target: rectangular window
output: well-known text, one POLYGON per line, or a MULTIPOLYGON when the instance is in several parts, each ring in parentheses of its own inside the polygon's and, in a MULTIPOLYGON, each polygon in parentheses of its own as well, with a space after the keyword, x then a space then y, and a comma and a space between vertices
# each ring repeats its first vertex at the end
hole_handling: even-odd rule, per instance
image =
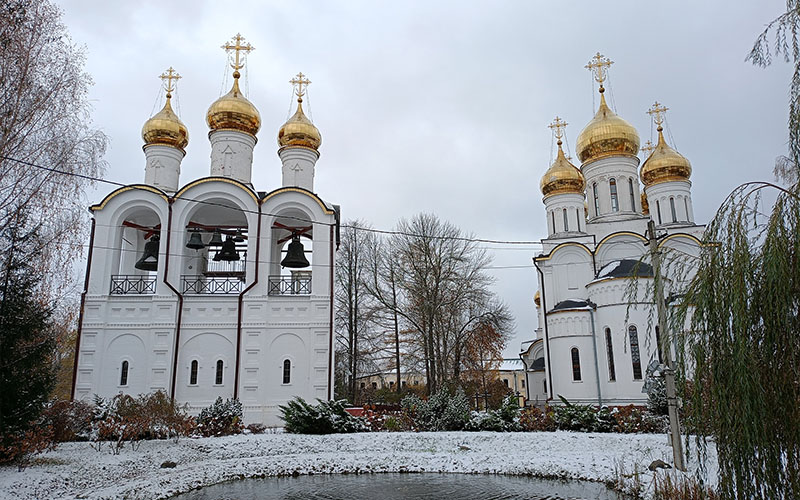
POLYGON ((616 377, 615 374, 615 370, 613 350, 611 331, 608 327, 605 331, 608 365, 609 377, 609 381, 615 381, 616 377))
POLYGON ((633 374, 634 380, 642 380, 642 375, 641 362, 637 330, 635 326, 631 325, 629 328, 629 335, 630 343, 633 374))
POLYGON ((579 352, 577 348, 572 348, 571 353, 572 367, 573 377, 573 381, 581 381, 581 370, 580 365, 579 352))
POLYGON ((613 212, 619 211, 618 195, 617 191, 617 187, 615 179, 611 178, 609 182, 610 191, 611 199, 611 207, 613 212))
POLYGON ((628 180, 629 186, 630 197, 631 211, 636 211, 635 198, 634 188, 633 184, 633 180, 629 178, 628 180))
POLYGON ((672 222, 677 222, 677 218, 675 205, 674 198, 671 197, 669 200, 670 201, 670 205, 672 218, 672 222))
POLYGON ((288 360, 284 360, 283 365, 283 384, 289 384, 291 379, 291 361, 287 359, 288 360))
POLYGON ((222 385, 223 381, 223 370, 224 364, 222 360, 218 360, 216 364, 215 383, 217 385, 222 385))
POLYGON ((659 200, 656 200, 657 215, 658 219, 658 223, 659 225, 662 224, 662 219, 659 200))
POLYGON ((569 228, 567 211, 566 209, 562 209, 563 211, 564 230, 569 232, 569 228))

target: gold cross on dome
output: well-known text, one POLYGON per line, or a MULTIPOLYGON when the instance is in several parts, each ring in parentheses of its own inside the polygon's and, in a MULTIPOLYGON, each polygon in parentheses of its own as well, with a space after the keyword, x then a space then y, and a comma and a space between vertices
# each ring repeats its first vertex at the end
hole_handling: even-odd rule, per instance
POLYGON ((289 83, 293 84, 294 92, 299 98, 301 98, 306 94, 307 86, 312 83, 302 72, 299 72, 289 83))
POLYGON ((176 81, 182 78, 171 66, 166 71, 162 73, 159 77, 162 81, 166 82, 166 90, 168 94, 174 91, 173 81, 178 82, 176 81))
POLYGON ((564 128, 569 124, 560 118, 561 117, 556 116, 553 122, 548 126, 553 132, 557 140, 560 141, 564 134, 564 128))
POLYGON ((585 67, 592 72, 596 81, 602 86, 607 77, 607 73, 608 69, 614 62, 609 59, 598 52, 585 67))
POLYGON ((650 140, 647 140, 643 146, 640 149, 645 155, 647 158, 651 154, 655 147, 650 140))
POLYGON ((652 117, 655 124, 660 128, 664 121, 664 116, 666 112, 669 108, 667 108, 656 101, 653 105, 647 112, 652 117))
POLYGON ((246 40, 238 33, 233 38, 233 42, 228 42, 221 47, 229 54, 233 51, 234 53, 234 63, 230 65, 236 72, 244 66, 243 62, 240 62, 240 52, 244 52, 246 54, 255 49, 249 42, 245 45, 241 44, 246 40))

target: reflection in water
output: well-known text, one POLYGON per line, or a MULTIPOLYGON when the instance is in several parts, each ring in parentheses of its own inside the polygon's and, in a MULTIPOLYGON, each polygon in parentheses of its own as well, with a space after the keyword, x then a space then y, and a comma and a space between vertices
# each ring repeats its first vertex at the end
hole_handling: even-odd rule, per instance
POLYGON ((620 497, 600 483, 573 481, 566 482, 516 476, 449 474, 392 474, 331 475, 321 475, 241 480, 212 486, 174 497, 174 500, 326 500, 362 499, 393 500, 417 499, 421 500, 468 499, 492 500, 509 499, 544 500, 616 500, 620 497))

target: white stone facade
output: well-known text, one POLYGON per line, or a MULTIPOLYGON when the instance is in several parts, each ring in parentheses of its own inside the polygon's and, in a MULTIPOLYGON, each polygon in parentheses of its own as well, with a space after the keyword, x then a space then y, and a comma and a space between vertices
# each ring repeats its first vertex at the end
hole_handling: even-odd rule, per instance
POLYGON ((700 255, 704 226, 694 223, 689 178, 655 183, 645 188, 650 214, 643 213, 638 158, 628 154, 609 154, 584 161, 580 168, 585 180, 585 191, 581 193, 563 193, 543 197, 549 236, 542 240, 543 252, 533 258, 538 277, 537 313, 539 321, 535 342, 523 344, 521 356, 526 365, 529 392, 525 395, 532 404, 560 404, 559 395, 574 403, 616 406, 632 404, 645 405, 648 397, 642 391, 647 365, 658 357, 656 328, 657 320, 651 292, 653 280, 647 238, 647 222, 652 218, 657 226, 666 282, 665 297, 678 290, 690 280, 694 272, 691 262, 700 255), (578 224, 574 222, 576 207, 583 207, 585 198, 587 207, 578 224), (533 369, 536 359, 544 364, 543 369, 533 369), (565 210, 570 225, 566 228, 563 221, 565 210), (638 262, 643 266, 630 271, 631 265, 638 262))
MULTIPOLYGON (((280 425, 278 406, 297 396, 310 400, 332 398, 333 281, 339 218, 338 208, 315 195, 312 182, 288 183, 269 192, 255 191, 250 182, 255 135, 235 130, 211 130, 211 175, 177 187, 183 150, 165 145, 146 145, 146 183, 117 189, 91 208, 93 224, 85 289, 82 301, 73 389, 75 399, 89 400, 95 395, 110 397, 120 393, 135 395, 162 390, 195 413, 213 403, 216 398, 238 398, 244 406, 244 421, 280 425), (300 236, 310 266, 298 270, 280 266, 294 233, 300 236), (156 270, 143 270, 136 267, 155 234, 159 237, 156 270), (209 245, 214 233, 230 243, 239 259, 218 259, 223 247, 209 245), (187 248, 190 238, 201 238, 204 248, 187 248)), ((304 165, 312 174, 318 153, 304 165)))

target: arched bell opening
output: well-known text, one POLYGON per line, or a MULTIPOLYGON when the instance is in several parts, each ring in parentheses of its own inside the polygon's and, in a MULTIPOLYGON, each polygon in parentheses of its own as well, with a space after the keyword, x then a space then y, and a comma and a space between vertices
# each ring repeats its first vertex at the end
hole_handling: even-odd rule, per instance
POLYGON ((160 219, 156 212, 148 207, 135 207, 127 212, 116 230, 117 234, 112 251, 116 253, 112 266, 110 294, 114 295, 137 294, 154 294, 156 290, 157 272, 163 267, 164 251, 164 244, 160 241, 161 225, 160 219))
POLYGON ((311 293, 313 254, 313 224, 309 215, 300 209, 293 208, 282 211, 273 221, 271 230, 272 234, 272 248, 269 267, 270 271, 268 289, 269 295, 307 295, 311 293))
POLYGON ((223 198, 206 200, 198 204, 190 214, 183 228, 180 250, 183 256, 181 278, 183 294, 195 294, 238 293, 242 291, 246 278, 250 233, 246 215, 234 202, 223 198))

